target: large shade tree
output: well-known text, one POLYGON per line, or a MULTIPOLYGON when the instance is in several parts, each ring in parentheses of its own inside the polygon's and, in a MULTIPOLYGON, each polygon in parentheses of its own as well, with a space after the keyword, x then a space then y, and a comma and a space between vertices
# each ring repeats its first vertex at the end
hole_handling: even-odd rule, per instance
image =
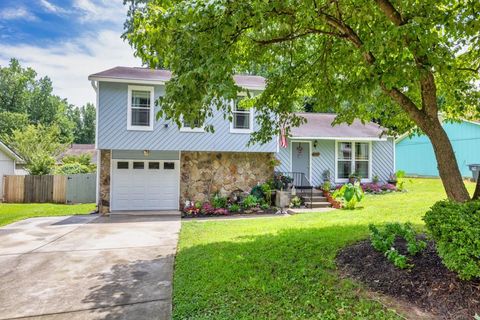
POLYGON ((215 107, 230 112, 229 105, 221 103, 222 98, 234 99, 241 89, 232 81, 232 75, 238 72, 260 73, 269 78, 264 92, 245 102, 258 108, 261 129, 253 135, 256 141, 265 142, 274 135, 301 122, 292 112, 295 106, 307 96, 315 102, 315 111, 333 109, 338 114, 337 121, 351 123, 355 117, 365 121, 375 119, 388 129, 400 134, 417 127, 431 139, 438 164, 438 168, 448 197, 458 201, 467 201, 469 196, 456 163, 451 143, 442 127, 438 115, 451 119, 478 114, 479 97, 480 37, 480 2, 476 0, 354 0, 253 0, 249 1, 205 0, 174 1, 170 0, 125 0, 130 9, 124 36, 134 48, 136 53, 148 66, 170 68, 174 74, 162 99, 161 115, 177 121, 182 115, 189 120, 207 118, 215 107))

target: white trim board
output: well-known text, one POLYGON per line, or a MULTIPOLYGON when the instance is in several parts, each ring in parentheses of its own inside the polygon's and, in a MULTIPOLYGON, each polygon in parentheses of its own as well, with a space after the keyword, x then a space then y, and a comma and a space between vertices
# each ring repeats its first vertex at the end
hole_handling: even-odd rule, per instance
MULTIPOLYGON (((134 78, 130 79, 112 77, 108 77, 90 76, 87 80, 94 81, 98 81, 118 83, 140 84, 143 85, 164 85, 170 80, 159 80, 137 79, 134 78)), ((261 91, 265 90, 266 86, 244 86, 236 85, 244 89, 248 90, 261 91)))
POLYGON ((327 137, 298 137, 293 136, 291 139, 298 140, 338 140, 355 141, 359 142, 372 141, 387 141, 388 137, 383 138, 377 137, 327 137))
POLYGON ((88 80, 93 81, 101 81, 105 82, 124 83, 135 84, 150 85, 165 85, 166 81, 158 80, 135 79, 129 79, 110 77, 88 77, 88 80))

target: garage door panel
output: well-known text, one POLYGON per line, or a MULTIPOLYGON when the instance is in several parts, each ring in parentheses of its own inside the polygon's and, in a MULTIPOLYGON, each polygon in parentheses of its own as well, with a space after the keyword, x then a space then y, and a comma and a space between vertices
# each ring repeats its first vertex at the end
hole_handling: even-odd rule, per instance
MULTIPOLYGON (((164 161, 158 160, 160 167, 159 169, 149 169, 148 161, 145 160, 144 169, 133 169, 133 160, 119 160, 113 162, 112 181, 112 210, 167 210, 178 209, 179 189, 179 162, 175 160, 174 169, 164 169, 164 161), (124 162, 129 162, 128 169, 117 169, 117 161, 124 162)), ((141 162, 136 159, 135 162, 141 162)), ((174 161, 165 161, 169 163, 174 161)))

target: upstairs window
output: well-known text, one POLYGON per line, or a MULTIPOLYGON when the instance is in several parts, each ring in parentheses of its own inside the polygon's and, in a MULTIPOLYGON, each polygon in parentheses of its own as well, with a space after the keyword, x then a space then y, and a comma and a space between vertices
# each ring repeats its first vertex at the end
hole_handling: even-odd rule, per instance
POLYGON ((154 91, 153 87, 129 86, 128 89, 128 101, 127 130, 153 130, 154 112, 154 91))
POLYGON ((241 97, 240 97, 234 101, 232 107, 232 115, 233 117, 231 125, 231 133, 249 133, 253 132, 253 109, 246 109, 240 106, 241 97))

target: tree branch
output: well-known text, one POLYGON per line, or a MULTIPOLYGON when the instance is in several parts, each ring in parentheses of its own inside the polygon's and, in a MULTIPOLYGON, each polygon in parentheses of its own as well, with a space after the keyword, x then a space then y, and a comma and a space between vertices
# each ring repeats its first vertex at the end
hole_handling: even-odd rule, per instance
POLYGON ((302 33, 296 34, 291 34, 281 37, 274 38, 268 39, 254 39, 252 38, 251 40, 258 44, 263 45, 285 42, 294 40, 305 36, 311 34, 322 34, 334 36, 338 37, 342 37, 343 35, 338 33, 312 28, 302 33))
MULTIPOLYGON (((431 117, 437 117, 438 109, 438 105, 436 99, 436 87, 434 75, 431 70, 428 57, 424 54, 418 54, 418 50, 409 48, 413 54, 415 61, 417 67, 421 73, 420 78, 422 105, 422 110, 431 117)), ((378 6, 385 16, 397 26, 401 26, 407 23, 403 18, 401 14, 392 4, 389 0, 375 0, 378 6)), ((405 36, 405 40, 407 45, 413 42, 418 42, 418 38, 405 36)))
POLYGON ((400 26, 406 24, 407 22, 408 21, 404 20, 400 12, 397 10, 395 8, 388 0, 375 0, 377 4, 379 7, 383 12, 395 25, 400 26))
MULTIPOLYGON (((368 51, 363 51, 364 47, 363 43, 360 38, 350 26, 332 16, 322 12, 320 12, 324 17, 327 23, 334 28, 340 31, 344 37, 352 43, 357 49, 362 50, 365 61, 370 65, 374 65, 376 60, 372 52, 368 51)), ((383 91, 395 101, 415 120, 422 121, 423 113, 409 97, 403 93, 397 88, 394 87, 389 89, 381 79, 380 81, 380 85, 383 91)), ((380 76, 381 76, 381 73, 376 73, 380 76)))

